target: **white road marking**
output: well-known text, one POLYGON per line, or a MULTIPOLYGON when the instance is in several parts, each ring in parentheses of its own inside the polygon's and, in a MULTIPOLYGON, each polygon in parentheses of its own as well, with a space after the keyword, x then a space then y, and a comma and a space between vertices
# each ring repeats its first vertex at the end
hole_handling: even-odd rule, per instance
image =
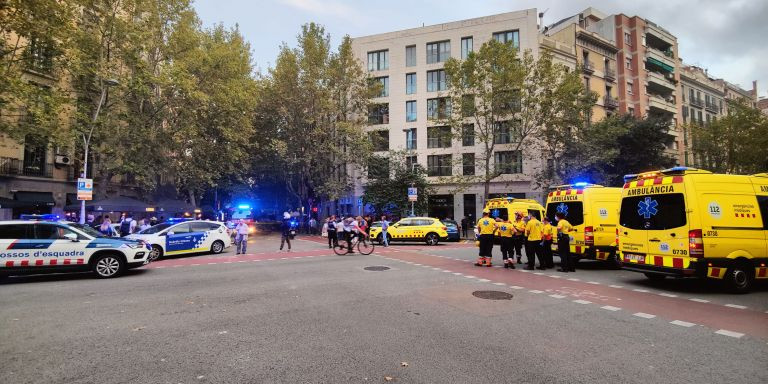
POLYGON ((711 301, 707 300, 698 298, 690 298, 689 300, 691 301, 703 303, 708 303, 711 301))
POLYGON ((619 285, 609 285, 609 287, 614 288, 623 288, 623 286, 619 285))
POLYGON ((478 279, 479 282, 490 282, 490 280, 486 279, 478 279))
POLYGON ((155 269, 161 269, 166 267, 163 266, 159 266, 155 267, 155 269))
POLYGON ((418 266, 422 266, 422 264, 415 263, 412 265, 418 266))
POLYGON ((448 273, 452 273, 452 271, 448 270, 441 270, 441 272, 448 273))
POLYGON ((233 262, 229 261, 227 262, 223 262, 223 264, 230 264, 233 262))
POLYGON ((602 306, 601 308, 606 310, 613 311, 617 311, 621 310, 621 308, 607 305, 606 306, 602 306))
POLYGON ((459 276, 463 275, 463 273, 459 273, 457 272, 452 274, 459 276))
POLYGON ((580 279, 576 278, 569 278, 566 280, 571 281, 580 281, 580 279))
POLYGON ((243 263, 247 262, 247 260, 239 260, 238 263, 243 263))
POLYGON ((647 293, 651 291, 649 291, 644 289, 640 289, 636 288, 634 289, 632 289, 632 291, 639 292, 647 293))
POLYGON ((746 309, 747 307, 742 305, 732 304, 725 304, 726 307, 729 307, 739 309, 746 309))
POLYGON ((601 285, 601 283, 593 281, 589 281, 586 283, 596 285, 601 285))
POLYGON ((558 279, 562 277, 558 275, 546 275, 549 277, 554 278, 558 278, 558 279))
POLYGON ((463 277, 468 278, 477 278, 474 276, 470 275, 466 275, 463 277))
POLYGON ((519 269, 520 272, 524 272, 527 273, 531 271, 524 269, 523 269, 519 269))
POLYGON ((590 301, 584 300, 578 299, 580 300, 573 300, 574 303, 583 304, 589 304, 593 303, 590 301))
POLYGON ((534 275, 540 275, 538 276, 544 275, 544 273, 538 272, 534 272, 534 275))
POLYGON ((691 327, 695 325, 696 324, 688 322, 677 320, 675 320, 670 322, 671 324, 686 327, 691 327))
POLYGON ((668 297, 675 298, 673 297, 678 297, 678 296, 674 294, 664 293, 659 293, 660 296, 668 297))
POLYGON ((503 286, 506 284, 497 282, 492 284, 499 286, 503 286))
POLYGON ((509 286, 509 288, 519 290, 519 289, 523 289, 525 288, 518 286, 513 285, 509 286))
POLYGON ((543 293, 543 291, 537 290, 531 290, 528 292, 532 293, 537 294, 543 293))
POLYGON ((191 264, 191 266, 198 266, 201 264, 191 264))
POLYGON ((651 319, 656 317, 656 315, 649 314, 641 312, 640 312, 632 314, 635 316, 647 319, 651 319))
POLYGON ((558 299, 561 299, 567 297, 563 295, 554 294, 550 294, 552 295, 550 295, 548 296, 554 298, 558 299))
POLYGON ((742 333, 735 332, 722 329, 719 330, 714 333, 722 335, 736 338, 740 338, 744 336, 744 334, 742 333))

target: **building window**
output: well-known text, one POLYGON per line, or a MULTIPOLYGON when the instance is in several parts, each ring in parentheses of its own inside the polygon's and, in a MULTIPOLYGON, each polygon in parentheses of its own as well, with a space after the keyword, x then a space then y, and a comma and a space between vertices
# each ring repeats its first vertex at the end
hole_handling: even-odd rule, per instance
POLYGON ((628 81, 627 84, 627 93, 631 95, 632 93, 633 95, 633 83, 628 81))
POLYGON ((413 122, 417 121, 417 102, 415 101, 407 101, 406 104, 406 122, 413 122))
POLYGON ((508 144, 516 142, 520 139, 519 131, 517 127, 513 126, 512 122, 508 121, 497 122, 494 126, 494 144, 508 144))
POLYGON ((522 173, 522 155, 521 151, 500 151, 494 153, 494 161, 497 173, 502 174, 509 174, 522 173))
POLYGON ((464 176, 475 176, 475 153, 463 153, 462 156, 462 172, 464 176))
POLYGON ((23 164, 23 175, 30 176, 46 176, 46 162, 47 144, 46 139, 38 135, 32 134, 27 134, 25 138, 23 164))
POLYGON ((417 129, 415 128, 409 128, 411 129, 406 129, 406 149, 410 150, 414 150, 417 149, 417 129))
POLYGON ((372 144, 373 150, 374 152, 383 151, 389 151, 389 130, 377 130, 375 131, 369 132, 369 138, 372 144))
POLYGON ((428 156, 428 167, 427 172, 428 176, 432 177, 437 176, 452 176, 452 155, 448 154, 449 155, 432 155, 428 156))
POLYGON ((469 53, 473 51, 473 39, 470 35, 470 37, 465 37, 461 39, 461 59, 464 60, 468 58, 469 53))
POLYGON ((629 107, 628 110, 628 114, 632 116, 634 116, 635 112, 635 109, 633 107, 629 107))
POLYGON ((417 164, 418 166, 417 156, 415 155, 411 155, 413 156, 408 156, 405 158, 406 162, 406 168, 409 170, 413 170, 413 169, 417 164))
POLYGON ((427 104, 428 120, 441 120, 448 119, 451 114, 451 106, 450 99, 446 98, 434 98, 427 100, 427 104))
POLYGON ((444 70, 435 70, 431 71, 427 71, 427 91, 429 92, 442 91, 447 89, 446 74, 444 70))
POLYGON ((387 76, 383 77, 378 77, 374 79, 379 82, 381 88, 378 97, 388 97, 389 95, 389 78, 390 77, 387 76))
POLYGON ((427 127, 427 148, 451 148, 451 128, 448 126, 440 126, 438 127, 427 127))
POLYGON ((411 94, 415 94, 417 91, 417 77, 416 73, 409 73, 407 74, 406 75, 406 94, 410 95, 411 94))
POLYGON ((514 48, 519 48, 519 30, 510 30, 512 31, 497 32, 492 35, 493 39, 501 43, 506 43, 511 42, 514 48))
POLYGON ((368 179, 385 179, 389 178, 389 163, 387 159, 382 157, 376 156, 372 156, 368 161, 368 179))
POLYGON ((389 103, 381 103, 379 104, 373 104, 368 107, 368 122, 370 125, 389 124, 389 103))
POLYGON ((406 46, 406 67, 411 67, 416 66, 416 45, 406 46))
POLYGON ((631 46, 632 46, 631 37, 630 33, 626 32, 624 34, 624 41, 626 45, 631 46))
POLYGON ((697 110, 698 118, 698 122, 701 124, 703 121, 703 117, 702 112, 700 109, 698 112, 697 110))
POLYGON ((378 51, 368 52, 367 59, 368 57, 368 71, 374 71, 385 70, 389 68, 388 63, 388 50, 382 50, 378 51))
POLYGON ((29 69, 44 73, 49 73, 53 68, 53 61, 54 53, 53 46, 50 40, 46 40, 37 38, 31 38, 28 44, 25 52, 27 65, 29 69))
POLYGON ((683 106, 682 108, 682 112, 683 122, 686 123, 687 123, 688 113, 689 115, 689 110, 687 106, 683 106))
POLYGON ((427 64, 437 63, 446 61, 450 56, 450 40, 438 42, 430 43, 429 42, 426 46, 427 64))
POLYGON ((462 127, 462 146, 475 146, 475 133, 474 124, 464 124, 462 127))
POLYGON ((590 85, 590 78, 588 77, 584 77, 584 85, 586 90, 589 91, 591 90, 590 85))
POLYGON ((476 112, 475 95, 462 95, 461 103, 462 101, 461 109, 462 117, 473 117, 476 112))
POLYGON ((632 68, 632 58, 630 57, 626 57, 625 59, 625 63, 626 69, 630 70, 631 72, 632 68))

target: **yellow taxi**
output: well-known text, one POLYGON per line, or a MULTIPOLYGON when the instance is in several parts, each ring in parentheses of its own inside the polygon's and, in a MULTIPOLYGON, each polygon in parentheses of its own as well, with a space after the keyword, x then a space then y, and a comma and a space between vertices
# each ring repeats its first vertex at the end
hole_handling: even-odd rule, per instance
MULTIPOLYGON (((400 220, 396 223, 389 226, 387 233, 389 242, 396 241, 410 242, 412 241, 416 242, 423 241, 428 245, 436 245, 441 241, 447 241, 448 237, 447 228, 439 219, 426 217, 409 217, 400 220)), ((382 241, 382 227, 373 227, 370 231, 371 238, 377 240, 380 244, 382 241)))
MULTIPOLYGON (((587 183, 575 183, 555 187, 548 195, 546 207, 546 217, 556 226, 556 213, 563 213, 566 219, 573 227, 574 231, 570 233, 570 253, 577 259, 592 259, 619 263, 616 257, 616 228, 618 224, 618 215, 622 189, 587 183)), ((557 245, 555 241, 552 247, 553 253, 557 255, 557 245)))
POLYGON ((661 279, 666 276, 710 278, 724 281, 733 292, 748 292, 755 279, 768 279, 768 173, 753 175, 737 175, 715 174, 708 171, 683 167, 677 167, 666 170, 625 176, 617 235, 624 269, 641 272, 651 279, 661 279))

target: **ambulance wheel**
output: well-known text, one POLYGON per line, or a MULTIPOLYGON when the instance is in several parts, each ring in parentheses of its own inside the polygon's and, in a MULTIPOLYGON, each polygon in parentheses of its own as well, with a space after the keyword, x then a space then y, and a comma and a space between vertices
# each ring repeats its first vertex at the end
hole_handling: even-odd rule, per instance
POLYGON ((163 256, 163 252, 161 247, 158 245, 152 245, 152 248, 148 256, 149 261, 151 262, 155 261, 159 259, 163 256))
POLYGON ((439 236, 435 233, 428 233, 425 238, 426 244, 430 246, 434 246, 438 244, 439 242, 439 236))
POLYGON ((754 277, 751 272, 753 272, 746 262, 738 262, 732 267, 728 268, 724 280, 729 290, 734 293, 746 293, 750 290, 754 277))
POLYGON ((218 240, 215 240, 211 246, 211 253, 216 254, 223 252, 224 248, 224 244, 222 241, 218 240))
POLYGON ((92 269, 98 278, 108 278, 115 277, 121 274, 125 268, 125 263, 119 255, 112 253, 108 253, 96 257, 92 264, 92 269))
POLYGON ((665 279, 666 277, 666 275, 662 274, 647 272, 643 274, 649 279, 653 281, 660 281, 665 279))

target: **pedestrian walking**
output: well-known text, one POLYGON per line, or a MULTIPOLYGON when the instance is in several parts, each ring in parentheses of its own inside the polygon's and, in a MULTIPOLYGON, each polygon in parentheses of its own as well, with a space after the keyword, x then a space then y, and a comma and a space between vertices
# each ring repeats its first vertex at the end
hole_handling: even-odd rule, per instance
POLYGON ((492 252, 494 237, 497 227, 495 220, 489 217, 490 211, 486 208, 483 212, 483 217, 478 220, 476 227, 476 233, 478 234, 479 244, 479 257, 474 266, 481 266, 492 267, 492 252))
POLYGON ((139 232, 140 232, 151 227, 151 226, 148 219, 141 219, 138 224, 139 232))
POLYGON ((514 222, 512 222, 513 230, 512 246, 513 246, 517 261, 518 264, 522 264, 521 257, 522 259, 522 249, 525 242, 525 224, 523 221, 523 216, 521 212, 516 212, 514 222))
POLYGON ((291 223, 291 217, 289 213, 285 212, 283 219, 281 223, 281 242, 279 250, 282 251, 286 242, 288 247, 287 251, 291 253, 291 237, 292 233, 295 233, 291 223))
POLYGON ((95 216, 92 214, 88 214, 86 220, 86 225, 87 225, 92 228, 97 229, 97 226, 95 222, 95 216))
POLYGON ((555 229, 551 224, 549 218, 544 217, 542 221, 543 221, 542 232, 542 254, 544 255, 545 267, 548 268, 554 268, 554 263, 553 258, 552 247, 555 229))
POLYGON ((316 234, 317 224, 317 220, 313 217, 309 219, 309 233, 313 235, 316 234))
POLYGON ((245 254, 247 247, 247 242, 249 230, 247 223, 242 219, 240 219, 234 230, 235 230, 235 234, 236 254, 245 254))
POLYGON ((529 214, 525 230, 526 240, 526 253, 528 261, 527 270, 533 270, 535 265, 535 259, 538 258, 539 262, 539 267, 535 268, 541 270, 546 270, 546 263, 541 252, 542 230, 542 223, 534 216, 529 214))
POLYGON ((127 214, 123 219, 120 224, 120 235, 123 237, 127 236, 135 232, 136 223, 133 219, 131 214, 127 214))
POLYGON ((111 220, 108 216, 103 218, 102 223, 99 228, 99 232, 108 237, 116 237, 118 236, 115 231, 112 227, 112 223, 111 220))
POLYGON ((465 216, 464 216, 461 221, 461 230, 463 237, 464 238, 468 238, 468 234, 469 222, 468 218, 465 216))
POLYGON ((508 268, 515 269, 514 262, 514 256, 513 241, 514 229, 509 220, 503 221, 500 219, 496 219, 500 222, 496 224, 499 226, 498 232, 500 237, 500 247, 504 264, 504 268, 508 268))
POLYGON ((565 215, 561 212, 556 213, 557 227, 557 237, 558 251, 561 261, 561 268, 557 270, 560 272, 575 272, 575 262, 570 253, 570 236, 569 234, 573 229, 570 223, 565 219, 565 215))
POLYGON ((372 219, 370 215, 367 215, 362 218, 358 218, 359 224, 361 228, 365 232, 366 236, 366 237, 370 237, 370 230, 372 222, 372 219))
POLYGON ((384 247, 388 247, 389 246, 388 241, 388 234, 389 222, 386 215, 382 215, 381 220, 381 236, 382 238, 381 243, 384 247))
POLYGON ((335 248, 338 244, 336 216, 332 214, 328 219, 327 226, 328 242, 329 248, 335 248))

